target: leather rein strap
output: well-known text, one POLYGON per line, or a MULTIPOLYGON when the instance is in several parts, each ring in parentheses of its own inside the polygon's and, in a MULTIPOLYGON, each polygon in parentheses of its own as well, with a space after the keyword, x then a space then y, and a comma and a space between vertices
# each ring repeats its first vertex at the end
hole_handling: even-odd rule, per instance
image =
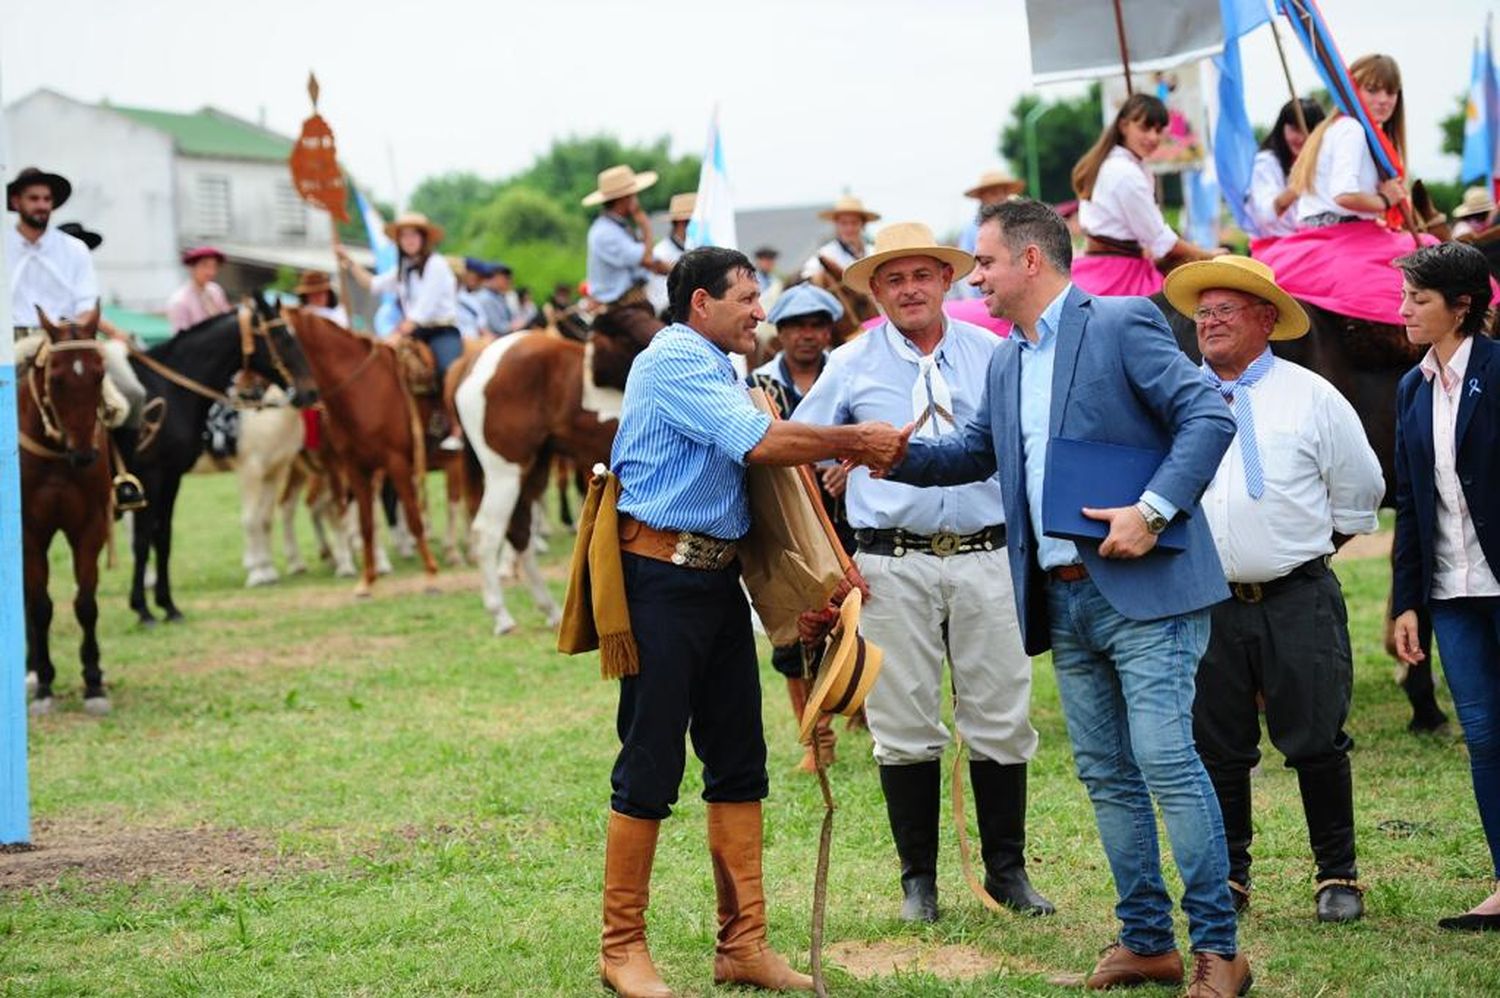
MULTIPOLYGON (((253 310, 243 303, 237 310, 242 361, 241 374, 249 371, 250 359, 254 352, 254 336, 265 337, 273 366, 289 386, 294 381, 274 345, 268 330, 277 325, 286 325, 283 318, 268 321, 253 316, 253 310)), ((173 369, 131 344, 126 344, 129 355, 147 368, 171 383, 226 407, 236 409, 258 409, 262 407, 259 403, 250 403, 235 399, 173 369)))
POLYGON ((962 871, 966 882, 974 896, 988 909, 997 913, 1005 913, 1005 909, 988 893, 974 870, 964 808, 964 790, 963 763, 965 754, 962 736, 955 727, 955 742, 952 772, 950 780, 954 821, 956 829, 962 871))

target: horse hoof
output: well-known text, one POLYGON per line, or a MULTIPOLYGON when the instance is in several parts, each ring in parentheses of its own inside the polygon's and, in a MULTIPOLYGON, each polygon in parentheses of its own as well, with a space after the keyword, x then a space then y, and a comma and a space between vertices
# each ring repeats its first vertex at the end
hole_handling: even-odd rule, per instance
POLYGON ((180 623, 185 621, 185 616, 181 611, 173 609, 167 612, 164 616, 164 622, 170 624, 180 623))
POLYGON ((363 600, 370 599, 373 595, 371 586, 363 580, 354 587, 353 595, 356 600, 363 600))
POLYGON ((31 716, 42 716, 52 714, 54 705, 54 698, 50 696, 32 700, 28 707, 28 711, 31 716))
POLYGON ((155 617, 148 614, 141 614, 138 618, 138 623, 141 628, 146 629, 153 629, 159 622, 155 617))
POLYGON ((38 681, 35 672, 29 670, 25 675, 25 692, 29 695, 33 695, 38 685, 38 681))
POLYGON ((338 578, 353 578, 358 574, 355 568, 350 564, 345 566, 338 566, 335 570, 335 576, 338 578))
POLYGON ((555 629, 560 626, 562 619, 561 611, 555 610, 547 615, 546 620, 548 629, 555 629))
POLYGON ((86 697, 83 702, 84 712, 92 716, 99 717, 108 715, 111 710, 111 703, 107 696, 102 695, 91 697, 86 697))
POLYGON ((298 562, 289 565, 287 570, 289 575, 297 576, 307 574, 310 568, 304 563, 298 562))
POLYGON ((511 633, 517 630, 517 625, 514 619, 507 618, 503 619, 496 619, 493 631, 493 635, 497 637, 503 636, 511 633))

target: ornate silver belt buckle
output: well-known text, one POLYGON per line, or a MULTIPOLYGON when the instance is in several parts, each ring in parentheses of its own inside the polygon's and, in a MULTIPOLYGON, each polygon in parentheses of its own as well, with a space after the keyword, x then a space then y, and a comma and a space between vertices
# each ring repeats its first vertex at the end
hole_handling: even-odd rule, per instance
POLYGON ((943 530, 931 535, 929 542, 931 552, 940 557, 947 557, 956 553, 961 545, 962 539, 957 533, 947 530, 943 530))
POLYGON ((1234 595, 1242 602, 1252 604, 1261 603, 1264 597, 1262 583, 1250 583, 1248 584, 1236 584, 1234 588, 1234 595))

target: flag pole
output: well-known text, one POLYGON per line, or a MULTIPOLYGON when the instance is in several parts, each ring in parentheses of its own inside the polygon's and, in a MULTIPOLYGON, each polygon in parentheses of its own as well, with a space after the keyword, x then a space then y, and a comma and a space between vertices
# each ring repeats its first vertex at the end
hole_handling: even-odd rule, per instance
POLYGON ((1134 92, 1131 74, 1129 56, 1121 6, 1121 0, 1113 0, 1113 8, 1116 22, 1118 42, 1123 66, 1127 96, 1133 96, 1134 92))
POLYGON ((1305 115, 1290 73, 1289 65, 1274 17, 1269 23, 1288 89, 1296 120, 1299 128, 1305 136, 1309 133, 1305 115))
MULTIPOLYGON (((347 271, 338 259, 337 252, 341 244, 338 227, 340 222, 334 212, 329 212, 331 246, 335 256, 334 270, 338 280, 339 297, 352 320, 354 312, 354 304, 350 294, 350 289, 347 271)), ((307 90, 311 103, 314 116, 318 115, 318 103, 320 88, 314 73, 310 69, 307 84, 307 90)))

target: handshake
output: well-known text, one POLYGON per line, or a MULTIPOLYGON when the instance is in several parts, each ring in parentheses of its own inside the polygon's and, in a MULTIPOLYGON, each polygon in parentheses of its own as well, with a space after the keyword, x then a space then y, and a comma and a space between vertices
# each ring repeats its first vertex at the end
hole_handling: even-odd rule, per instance
POLYGON ((859 423, 845 428, 850 431, 848 445, 840 449, 837 455, 846 468, 861 466, 868 467, 874 477, 880 478, 905 459, 909 440, 916 424, 910 423, 900 430, 886 422, 871 421, 859 423))

